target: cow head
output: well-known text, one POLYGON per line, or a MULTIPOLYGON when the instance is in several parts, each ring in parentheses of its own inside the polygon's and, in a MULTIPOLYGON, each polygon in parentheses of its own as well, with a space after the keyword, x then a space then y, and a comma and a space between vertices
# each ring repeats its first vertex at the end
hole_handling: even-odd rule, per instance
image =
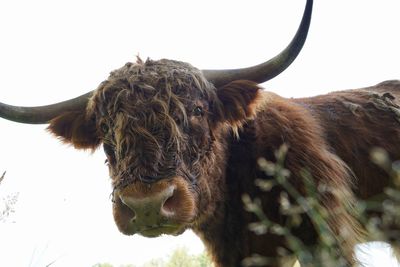
POLYGON ((223 180, 224 160, 225 132, 230 129, 236 132, 243 122, 254 115, 256 101, 259 95, 258 83, 272 78, 287 68, 296 57, 305 41, 310 21, 312 1, 308 0, 299 30, 288 47, 273 59, 253 67, 236 70, 199 70, 186 63, 171 60, 145 61, 139 60, 135 63, 128 63, 121 68, 112 72, 107 80, 100 84, 96 90, 80 97, 49 106, 28 108, 11 106, 0 103, 0 116, 11 120, 28 123, 49 123, 49 130, 64 141, 79 149, 95 149, 102 145, 107 158, 113 191, 113 212, 116 224, 121 232, 125 234, 139 233, 151 237, 163 234, 180 234, 187 228, 199 223, 212 215, 215 206, 223 193, 223 180))
POLYGON ((218 136, 229 127, 235 129, 246 119, 253 115, 253 105, 258 95, 259 88, 256 83, 248 81, 234 81, 217 89, 205 78, 201 71, 185 63, 170 60, 148 61, 143 62, 139 59, 136 64, 128 63, 120 69, 113 71, 108 79, 99 86, 90 99, 85 112, 67 112, 51 120, 49 130, 65 142, 73 144, 77 148, 95 148, 101 143, 106 155, 113 187, 113 210, 116 223, 122 233, 129 234, 140 233, 146 236, 156 236, 162 233, 175 234, 181 233, 184 229, 204 216, 212 213, 211 199, 219 198, 214 182, 207 181, 223 162, 216 162, 220 155, 223 144, 218 136))

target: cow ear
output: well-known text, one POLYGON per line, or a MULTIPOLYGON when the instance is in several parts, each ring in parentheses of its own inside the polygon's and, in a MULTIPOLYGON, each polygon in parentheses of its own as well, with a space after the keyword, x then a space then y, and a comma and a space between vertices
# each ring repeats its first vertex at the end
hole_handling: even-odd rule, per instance
POLYGON ((241 126, 244 121, 254 116, 256 112, 256 107, 257 103, 261 96, 261 87, 256 83, 251 81, 243 80, 238 80, 230 83, 222 87, 217 89, 217 95, 220 104, 218 110, 214 111, 218 121, 227 123, 235 128, 241 126))
POLYGON ((64 143, 73 145, 76 149, 90 149, 94 150, 100 145, 101 141, 100 137, 97 131, 95 120, 92 118, 87 118, 86 112, 78 111, 71 111, 63 114, 51 120, 47 130, 57 137, 61 139, 64 143))

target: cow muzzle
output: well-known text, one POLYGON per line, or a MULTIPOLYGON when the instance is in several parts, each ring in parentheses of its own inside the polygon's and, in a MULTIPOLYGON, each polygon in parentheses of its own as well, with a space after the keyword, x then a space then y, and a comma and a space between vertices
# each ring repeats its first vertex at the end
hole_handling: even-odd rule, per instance
POLYGON ((177 235, 182 233, 194 219, 196 211, 195 204, 195 198, 193 194, 190 190, 187 182, 181 177, 175 177, 174 179, 162 180, 152 184, 148 184, 140 182, 136 182, 114 192, 114 200, 113 210, 115 222, 122 233, 129 235, 137 233, 147 237, 155 237, 164 234, 168 234, 177 235))

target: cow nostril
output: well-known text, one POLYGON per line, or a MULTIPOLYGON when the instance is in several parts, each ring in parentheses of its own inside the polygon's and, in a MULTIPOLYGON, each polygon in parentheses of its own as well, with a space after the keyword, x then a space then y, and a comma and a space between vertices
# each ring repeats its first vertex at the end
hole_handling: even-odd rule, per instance
POLYGON ((176 195, 175 192, 170 197, 166 199, 161 208, 161 212, 165 215, 167 216, 171 216, 175 215, 176 209, 178 204, 178 200, 177 193, 176 195))
POLYGON ((128 216, 129 216, 130 220, 130 221, 134 221, 136 218, 136 213, 133 207, 126 203, 122 197, 119 197, 122 211, 128 216))

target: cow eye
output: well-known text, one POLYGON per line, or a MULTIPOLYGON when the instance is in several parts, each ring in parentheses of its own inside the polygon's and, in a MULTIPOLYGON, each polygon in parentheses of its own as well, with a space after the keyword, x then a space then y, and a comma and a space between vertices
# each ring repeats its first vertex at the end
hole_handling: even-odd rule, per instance
POLYGON ((108 132, 109 128, 107 124, 103 123, 101 123, 100 126, 100 128, 103 134, 109 133, 108 132))
POLYGON ((104 143, 103 144, 103 148, 106 155, 112 159, 115 155, 114 154, 114 150, 112 146, 108 144, 104 143))
POLYGON ((193 110, 193 115, 196 116, 203 116, 204 113, 202 107, 198 106, 196 106, 193 110))

